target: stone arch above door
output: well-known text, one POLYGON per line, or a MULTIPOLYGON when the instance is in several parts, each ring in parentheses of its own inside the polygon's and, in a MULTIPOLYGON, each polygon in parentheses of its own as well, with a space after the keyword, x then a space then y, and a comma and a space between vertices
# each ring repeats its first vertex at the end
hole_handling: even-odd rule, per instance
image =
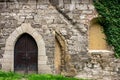
POLYGON ((45 45, 44 41, 41 35, 33 28, 31 26, 29 23, 23 23, 20 27, 16 28, 16 30, 11 34, 10 35, 6 41, 5 50, 2 61, 2 70, 9 71, 14 71, 14 47, 16 42, 19 37, 20 36, 25 33, 29 34, 30 35, 34 38, 37 44, 38 48, 38 73, 51 73, 51 69, 50 68, 47 64, 47 58, 46 54, 45 45))

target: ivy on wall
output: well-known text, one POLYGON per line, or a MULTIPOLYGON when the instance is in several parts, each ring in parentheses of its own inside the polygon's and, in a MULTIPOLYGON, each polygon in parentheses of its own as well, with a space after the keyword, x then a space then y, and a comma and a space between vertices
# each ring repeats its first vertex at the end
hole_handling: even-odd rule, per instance
POLYGON ((105 35, 107 36, 107 39, 106 39, 109 45, 113 46, 114 48, 115 56, 118 58, 120 58, 120 0, 93 0, 94 4, 94 5, 96 9, 99 14, 99 23, 103 26, 105 35))

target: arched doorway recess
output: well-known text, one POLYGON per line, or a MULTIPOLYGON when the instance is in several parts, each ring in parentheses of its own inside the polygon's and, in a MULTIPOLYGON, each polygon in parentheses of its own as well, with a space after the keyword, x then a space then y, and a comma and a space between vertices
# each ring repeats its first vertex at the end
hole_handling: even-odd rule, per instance
POLYGON ((37 65, 38 69, 38 73, 51 73, 51 69, 50 68, 48 64, 47 66, 47 60, 48 62, 47 58, 48 59, 46 55, 45 44, 43 39, 41 35, 33 28, 31 26, 29 23, 23 23, 20 27, 16 28, 16 30, 11 34, 10 35, 6 40, 5 50, 2 61, 2 70, 7 71, 14 71, 14 49, 16 42, 21 35, 25 33, 29 34, 35 41, 37 45, 38 49, 38 59, 37 57, 38 61, 37 60, 38 67, 37 65))
POLYGON ((14 71, 16 72, 29 73, 33 72, 31 73, 37 73, 38 69, 37 64, 38 66, 38 58, 37 60, 38 56, 38 49, 37 45, 35 41, 32 37, 33 36, 28 35, 30 34, 25 33, 21 35, 18 39, 15 45, 14 50, 14 71))

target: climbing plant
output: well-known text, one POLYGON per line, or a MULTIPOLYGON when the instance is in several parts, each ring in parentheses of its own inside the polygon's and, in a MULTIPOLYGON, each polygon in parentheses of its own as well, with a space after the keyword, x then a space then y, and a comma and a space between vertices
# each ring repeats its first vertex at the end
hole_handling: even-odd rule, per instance
POLYGON ((109 45, 113 46, 113 49, 115 53, 115 56, 118 58, 120 58, 120 0, 93 0, 94 4, 95 7, 99 15, 99 19, 98 19, 100 24, 103 26, 104 30, 104 32, 107 38, 106 39, 109 45))

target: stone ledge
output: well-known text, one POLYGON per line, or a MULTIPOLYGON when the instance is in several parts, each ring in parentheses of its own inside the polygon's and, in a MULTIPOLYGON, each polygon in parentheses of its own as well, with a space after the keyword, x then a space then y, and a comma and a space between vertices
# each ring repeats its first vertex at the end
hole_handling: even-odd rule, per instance
POLYGON ((113 53, 113 51, 107 50, 90 50, 88 51, 89 53, 98 52, 98 53, 101 52, 106 52, 113 53))
POLYGON ((109 57, 110 59, 110 57, 113 58, 114 58, 114 52, 109 50, 89 50, 88 53, 90 56, 93 55, 100 55, 105 58, 105 57, 109 57))

